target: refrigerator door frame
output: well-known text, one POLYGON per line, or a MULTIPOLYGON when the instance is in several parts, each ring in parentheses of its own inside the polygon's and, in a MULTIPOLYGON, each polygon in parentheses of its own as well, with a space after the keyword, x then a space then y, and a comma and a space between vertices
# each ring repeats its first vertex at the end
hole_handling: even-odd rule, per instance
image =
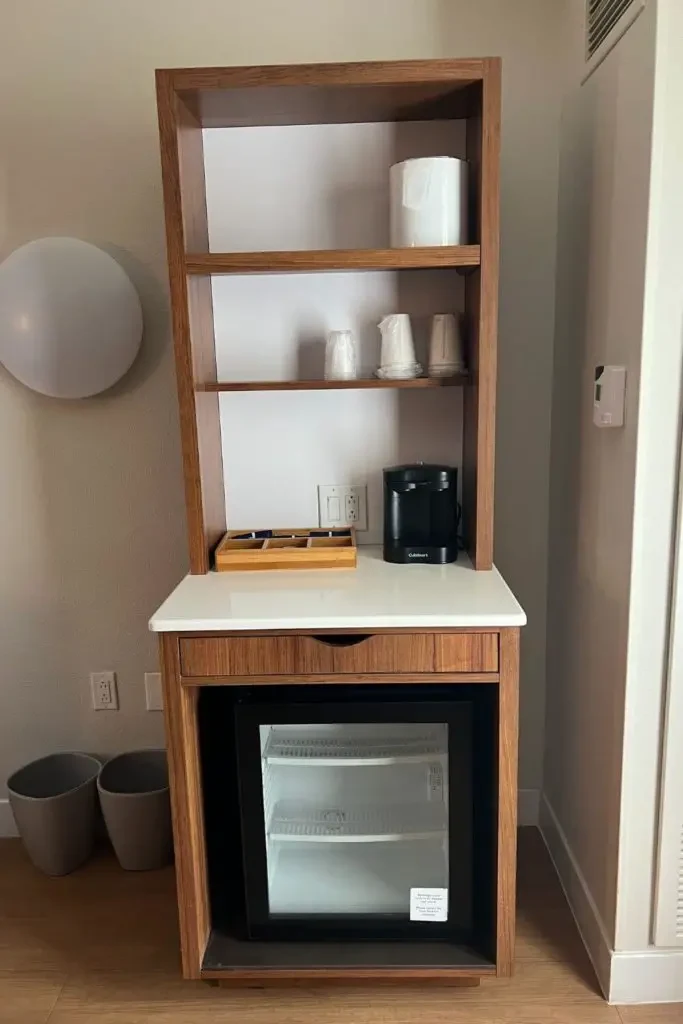
POLYGON ((235 705, 235 722, 240 798, 247 928, 250 938, 280 940, 401 939, 458 942, 472 941, 475 928, 473 892, 469 892, 468 925, 456 924, 450 900, 447 922, 410 921, 405 914, 319 914, 270 915, 267 858, 267 837, 262 779, 261 725, 392 723, 444 723, 449 726, 447 746, 448 768, 448 835, 449 887, 457 871, 463 872, 463 858, 474 890, 475 878, 475 818, 476 781, 474 777, 474 748, 477 733, 475 692, 464 693, 460 686, 458 694, 447 700, 426 698, 396 699, 395 694, 387 695, 387 699, 354 700, 347 703, 326 699, 289 703, 253 701, 235 705), (457 793, 470 792, 471 815, 466 832, 470 842, 455 841, 462 833, 463 810, 457 804, 457 793), (470 719, 464 725, 468 748, 454 757, 453 738, 463 731, 462 715, 470 719), (462 764, 467 765, 468 776, 463 783, 462 764), (461 856, 460 864, 454 863, 457 855, 461 856))

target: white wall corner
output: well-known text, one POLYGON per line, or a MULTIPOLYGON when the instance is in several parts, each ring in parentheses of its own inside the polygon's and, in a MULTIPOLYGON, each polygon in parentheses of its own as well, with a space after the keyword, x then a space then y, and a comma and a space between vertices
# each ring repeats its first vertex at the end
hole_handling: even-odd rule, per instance
POLYGON ((16 826, 9 802, 8 798, 2 798, 0 801, 0 838, 5 838, 16 837, 18 834, 16 826))
POLYGON ((539 820, 539 813, 540 791, 537 789, 520 789, 518 792, 518 826, 538 826, 539 820))
POLYGON ((544 792, 540 798, 539 817, 539 827, 557 873, 583 942, 594 967, 599 983, 607 999, 611 997, 611 971, 612 949, 606 927, 578 862, 570 846, 565 833, 544 792))

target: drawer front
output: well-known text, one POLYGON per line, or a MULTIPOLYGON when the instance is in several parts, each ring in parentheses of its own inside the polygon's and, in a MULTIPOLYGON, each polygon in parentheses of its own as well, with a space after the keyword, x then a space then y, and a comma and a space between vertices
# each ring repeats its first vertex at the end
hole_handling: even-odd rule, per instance
POLYGON ((467 672, 494 673, 499 671, 498 644, 498 633, 464 633, 463 634, 435 635, 435 671, 454 673, 467 672))
POLYGON ((187 677, 235 677, 369 675, 377 674, 402 675, 429 673, 494 673, 498 671, 498 633, 430 634, 413 634, 298 636, 267 636, 180 638, 181 673, 187 677))
POLYGON ((247 676, 317 674, 330 674, 334 673, 333 654, 331 648, 308 636, 270 637, 217 637, 180 639, 181 673, 186 676, 247 676))
POLYGON ((430 634, 387 634, 369 636, 350 646, 333 646, 333 661, 335 673, 369 674, 378 673, 397 674, 434 672, 434 636, 430 634))

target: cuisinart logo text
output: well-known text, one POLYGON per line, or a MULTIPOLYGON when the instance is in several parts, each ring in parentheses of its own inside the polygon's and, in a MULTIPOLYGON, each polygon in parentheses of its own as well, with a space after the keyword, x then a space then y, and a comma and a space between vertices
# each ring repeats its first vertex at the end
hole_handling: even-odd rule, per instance
POLYGON ((420 558, 425 559, 429 557, 427 552, 409 552, 408 557, 412 559, 418 559, 420 558))

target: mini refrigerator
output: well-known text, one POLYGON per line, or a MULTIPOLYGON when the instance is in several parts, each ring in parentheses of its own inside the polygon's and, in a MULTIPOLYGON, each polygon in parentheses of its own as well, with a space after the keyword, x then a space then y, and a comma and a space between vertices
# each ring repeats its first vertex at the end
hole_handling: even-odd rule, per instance
POLYGON ((495 702, 488 686, 386 686, 266 688, 246 690, 233 709, 247 936, 259 940, 442 940, 472 943, 488 948, 493 934, 494 820, 491 736, 495 702))

